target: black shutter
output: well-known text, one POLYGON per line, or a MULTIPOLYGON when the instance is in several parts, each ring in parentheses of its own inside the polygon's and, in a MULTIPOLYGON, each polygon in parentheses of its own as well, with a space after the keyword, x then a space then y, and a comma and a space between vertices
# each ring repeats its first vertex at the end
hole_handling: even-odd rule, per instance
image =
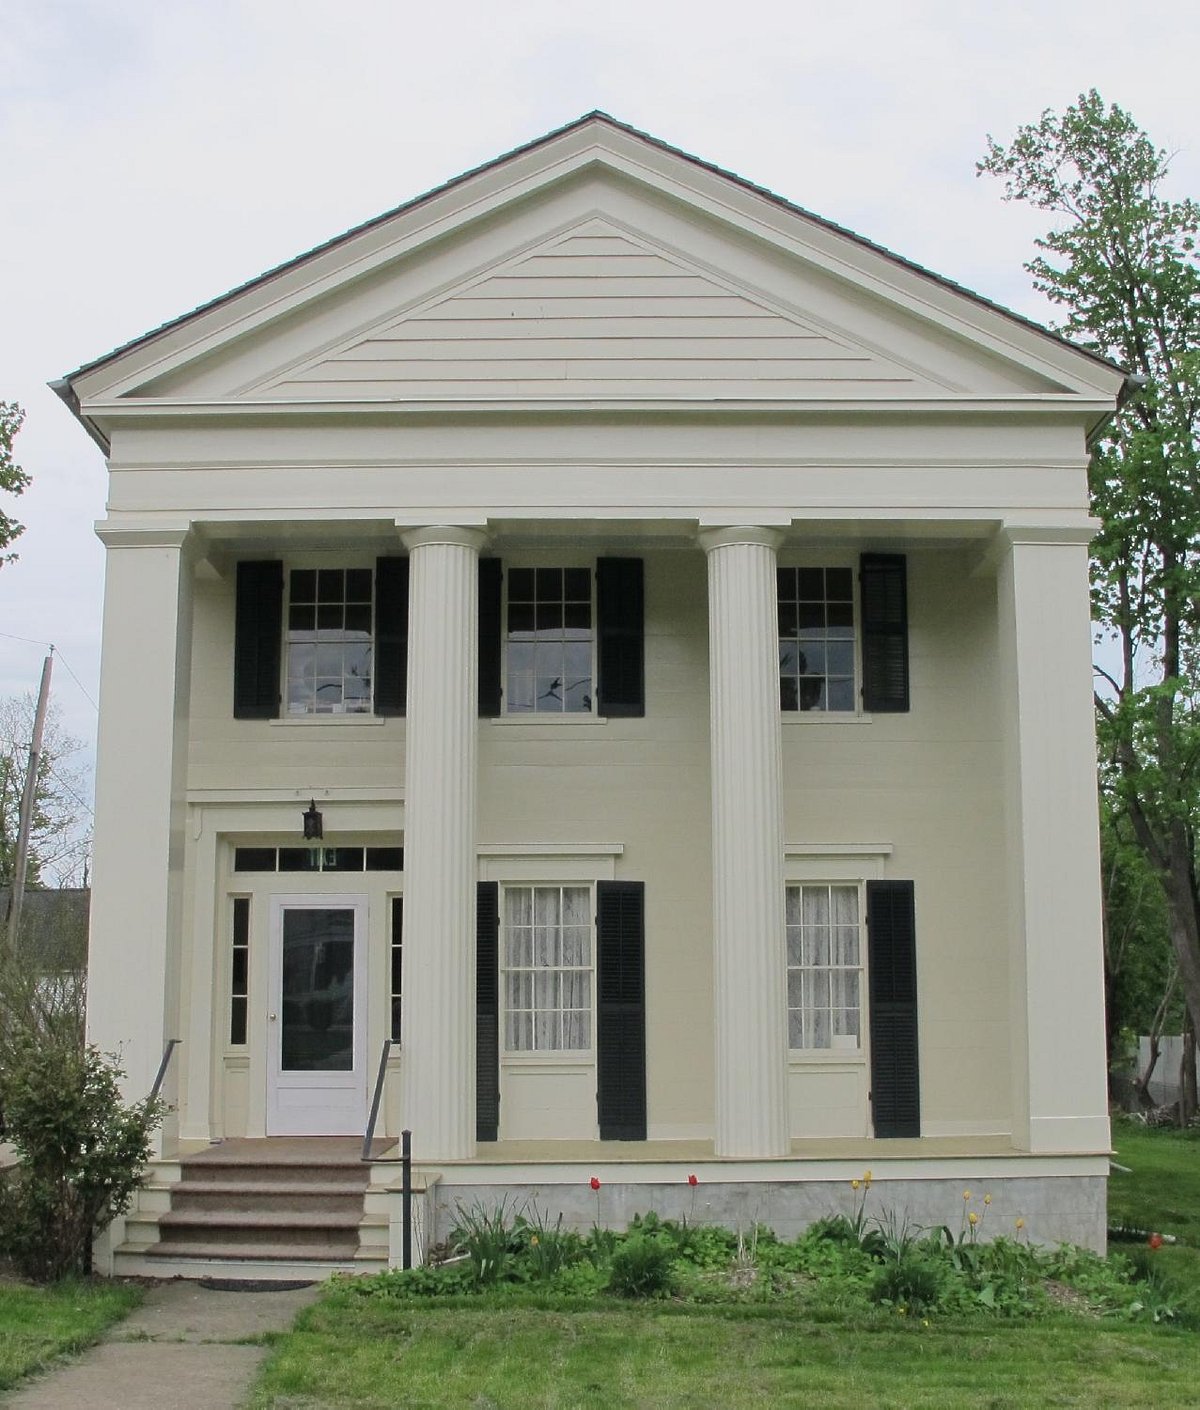
POLYGON ((271 561, 242 561, 237 564, 236 585, 234 673, 234 717, 240 719, 270 719, 278 717, 280 710, 280 673, 282 638, 283 570, 281 562, 271 561))
POLYGON ((869 712, 891 713, 909 711, 909 678, 906 561, 904 555, 862 554, 860 563, 863 677, 863 709, 869 712))
POLYGON ((598 991, 597 995, 598 1113, 600 1140, 646 1140, 646 1119, 644 932, 644 882, 597 882, 598 991))
POLYGON ((640 717, 645 714, 644 683, 644 606, 643 561, 635 558, 600 558, 597 563, 598 702, 601 715, 616 717, 640 717))
POLYGON ((920 1136, 920 1112, 914 894, 912 881, 873 881, 867 883, 867 906, 872 1104, 876 1138, 920 1136))
POLYGON ((406 695, 408 648, 409 558, 400 556, 389 556, 376 559, 374 631, 374 714, 381 716, 403 716, 406 711, 406 695))
POLYGON ((481 558, 479 564, 478 601, 478 708, 480 717, 489 718, 501 715, 501 665, 502 619, 501 606, 502 572, 501 560, 496 558, 481 558))
POLYGON ((477 1141, 498 1140, 500 1094, 499 1089, 499 906, 498 883, 483 882, 477 884, 477 913, 476 928, 477 950, 476 985, 476 1077, 477 1141))

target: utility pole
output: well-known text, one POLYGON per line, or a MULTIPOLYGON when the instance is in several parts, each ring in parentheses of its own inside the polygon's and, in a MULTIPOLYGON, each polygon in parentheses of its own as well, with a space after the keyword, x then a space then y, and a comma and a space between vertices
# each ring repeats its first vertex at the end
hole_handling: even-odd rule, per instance
POLYGON ((19 821, 17 847, 8 920, 8 939, 10 948, 15 950, 18 938, 28 862, 29 841, 35 803, 45 721, 48 707, 54 649, 52 645, 43 665, 19 821))

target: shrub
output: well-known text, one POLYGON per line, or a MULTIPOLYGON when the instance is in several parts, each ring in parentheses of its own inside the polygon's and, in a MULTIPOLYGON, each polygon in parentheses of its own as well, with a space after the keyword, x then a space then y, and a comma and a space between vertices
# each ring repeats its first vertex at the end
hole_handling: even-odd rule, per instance
POLYGON ((671 1290, 672 1280, 671 1266, 675 1251, 667 1240, 657 1235, 638 1232, 629 1234, 618 1246, 612 1254, 608 1285, 608 1290, 620 1296, 635 1298, 645 1298, 663 1295, 671 1290))
POLYGON ((80 1042, 70 1030, 40 1032, 29 1027, 8 1031, 0 1090, 7 1131, 20 1159, 0 1188, 0 1235, 19 1269, 34 1280, 53 1281, 72 1273, 90 1272, 92 1239, 129 1206, 150 1152, 150 1138, 165 1112, 160 1101, 124 1105, 118 1085, 123 1072, 116 1060, 80 1042))

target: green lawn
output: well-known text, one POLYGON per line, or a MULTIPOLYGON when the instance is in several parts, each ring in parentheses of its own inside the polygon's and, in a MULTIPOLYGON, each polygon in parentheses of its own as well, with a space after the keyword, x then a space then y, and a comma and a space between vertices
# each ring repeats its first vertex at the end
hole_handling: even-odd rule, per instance
MULTIPOLYGON (((1178 1243, 1161 1248, 1153 1258, 1170 1290, 1193 1312, 1200 1316, 1200 1131, 1151 1130, 1124 1120, 1114 1123, 1113 1140, 1117 1162, 1130 1172, 1114 1171, 1108 1180, 1109 1226, 1122 1226, 1174 1236, 1178 1243)), ((1113 1248, 1126 1248, 1114 1242, 1113 1248)))
POLYGON ((143 1299, 140 1289, 129 1285, 103 1281, 69 1282, 46 1288, 0 1279, 0 1392, 10 1387, 20 1378, 40 1370, 60 1355, 77 1352, 96 1342, 111 1324, 127 1315, 143 1299))
POLYGON ((490 1409, 655 1410, 776 1406, 860 1410, 863 1406, 1006 1410, 1033 1406, 1144 1407, 1195 1406, 1200 1375, 1200 1338, 1190 1332, 1063 1319, 1036 1323, 934 1322, 928 1327, 892 1316, 835 1323, 768 1311, 613 1304, 563 1312, 500 1305, 492 1297, 466 1308, 373 1302, 335 1292, 301 1316, 297 1330, 281 1340, 261 1377, 250 1405, 256 1410, 338 1407, 372 1410, 399 1407, 486 1407, 490 1409))
MULTIPOLYGON (((360 1296, 335 1283, 276 1345, 254 1389, 251 1410, 390 1410, 394 1407, 473 1407, 477 1410, 707 1410, 747 1410, 751 1407, 919 1407, 923 1410, 1015 1410, 1019 1407, 1184 1407, 1200 1403, 1200 1334, 1187 1328, 1062 1311, 1034 1320, 914 1318, 830 1299, 700 1305, 682 1302, 629 1303, 603 1296, 588 1300, 510 1291, 449 1299, 360 1296)), ((1111 1221, 1175 1236, 1180 1242, 1154 1252, 1132 1243, 1114 1246, 1159 1273, 1165 1300, 1190 1314, 1189 1326, 1200 1325, 1200 1135, 1153 1131, 1120 1122, 1114 1135, 1118 1161, 1132 1169, 1110 1180, 1111 1221)))

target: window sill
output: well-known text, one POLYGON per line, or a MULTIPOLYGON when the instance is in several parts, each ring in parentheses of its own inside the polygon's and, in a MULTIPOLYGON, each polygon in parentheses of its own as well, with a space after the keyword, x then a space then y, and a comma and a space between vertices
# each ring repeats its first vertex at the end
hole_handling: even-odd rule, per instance
POLYGON ((855 725, 872 723, 874 718, 872 714, 864 712, 816 711, 781 711, 781 718, 784 725, 812 726, 821 724, 836 725, 855 725))
POLYGON ((789 1050, 788 1061, 790 1067, 823 1066, 847 1066, 856 1067, 865 1065, 867 1054, 860 1048, 841 1050, 789 1050))
POLYGON ((548 1050, 539 1052, 501 1052, 500 1057, 501 1063, 516 1068, 534 1067, 539 1069, 558 1068, 569 1070, 594 1066, 595 1062, 595 1054, 590 1051, 557 1052, 548 1050))
POLYGON ((581 726, 585 727, 604 726, 609 723, 609 717, 579 713, 532 713, 508 714, 490 718, 489 723, 494 726, 536 727, 545 725, 554 728, 563 728, 571 726, 581 726))
POLYGON ((348 713, 350 714, 286 715, 267 721, 272 727, 301 728, 316 728, 327 726, 339 728, 354 727, 380 727, 388 723, 389 717, 365 713, 348 713))

